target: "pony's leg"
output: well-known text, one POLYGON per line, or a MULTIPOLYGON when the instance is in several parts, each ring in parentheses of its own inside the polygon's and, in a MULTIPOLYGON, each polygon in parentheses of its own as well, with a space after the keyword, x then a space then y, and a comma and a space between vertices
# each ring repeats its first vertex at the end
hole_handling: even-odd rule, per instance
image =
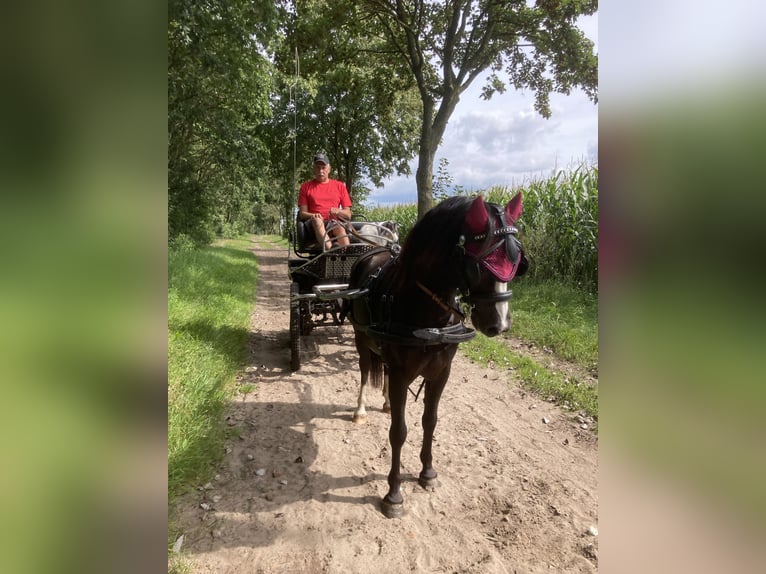
POLYGON ((358 347, 359 357, 359 365, 361 376, 361 382, 359 391, 357 407, 353 415, 353 422, 359 424, 367 422, 367 415, 365 407, 366 403, 366 390, 371 368, 371 360, 370 351, 363 347, 358 347))
POLYGON ((392 452, 391 457, 391 468, 388 478, 389 490, 382 502, 382 510, 385 516, 389 518, 402 517, 403 499, 400 489, 401 481, 400 469, 401 459, 401 450, 407 435, 407 430, 405 416, 405 410, 407 395, 407 383, 400 377, 394 376, 393 380, 389 387, 391 406, 391 423, 389 431, 389 440, 392 452))
POLYGON ((381 410, 385 413, 391 413, 391 406, 389 398, 389 391, 388 393, 389 385, 389 380, 388 369, 386 366, 384 369, 384 382, 382 392, 384 399, 384 404, 381 410))
POLYGON ((425 381, 424 412, 422 417, 423 435, 423 441, 420 456, 422 468, 418 481, 423 488, 434 487, 438 485, 437 474, 432 465, 432 449, 433 437, 438 418, 438 407, 443 390, 449 377, 450 369, 446 368, 437 379, 425 381))

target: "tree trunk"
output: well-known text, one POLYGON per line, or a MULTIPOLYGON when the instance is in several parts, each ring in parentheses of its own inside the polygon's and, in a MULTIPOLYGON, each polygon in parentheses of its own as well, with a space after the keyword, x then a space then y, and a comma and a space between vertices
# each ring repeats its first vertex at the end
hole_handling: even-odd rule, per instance
POLYGON ((418 166, 416 172, 416 181, 418 201, 418 212, 417 219, 421 220, 425 213, 433 207, 432 179, 433 169, 433 162, 435 154, 435 147, 428 142, 426 136, 422 134, 421 139, 418 166))
POLYGON ((422 118, 422 125, 419 146, 419 153, 418 166, 416 172, 416 182, 418 201, 418 212, 417 219, 420 220, 433 206, 432 179, 434 158, 438 142, 433 142, 433 121, 434 103, 431 98, 421 93, 423 103, 422 118))
POLYGON ((459 100, 459 90, 445 90, 445 94, 435 116, 433 115, 434 107, 433 101, 424 101, 422 129, 420 140, 419 159, 416 175, 418 202, 418 221, 422 218, 428 210, 433 207, 433 168, 435 155, 447 126, 448 121, 459 100))
POLYGON ((348 151, 343 154, 344 161, 345 181, 346 186, 353 203, 356 204, 356 201, 354 197, 354 188, 355 184, 353 171, 352 168, 354 161, 350 153, 348 151))

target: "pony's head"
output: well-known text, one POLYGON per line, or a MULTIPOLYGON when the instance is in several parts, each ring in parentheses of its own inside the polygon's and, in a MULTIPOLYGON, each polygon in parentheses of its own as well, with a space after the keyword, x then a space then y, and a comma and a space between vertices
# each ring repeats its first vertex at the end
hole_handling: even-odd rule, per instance
POLYGON ((526 272, 528 264, 517 236, 518 231, 514 224, 522 212, 522 196, 520 192, 504 206, 484 202, 482 195, 475 198, 467 211, 464 224, 464 231, 457 244, 462 253, 463 297, 473 308, 471 318, 473 325, 487 336, 495 336, 511 328, 508 303, 512 295, 507 285, 513 278, 526 272))

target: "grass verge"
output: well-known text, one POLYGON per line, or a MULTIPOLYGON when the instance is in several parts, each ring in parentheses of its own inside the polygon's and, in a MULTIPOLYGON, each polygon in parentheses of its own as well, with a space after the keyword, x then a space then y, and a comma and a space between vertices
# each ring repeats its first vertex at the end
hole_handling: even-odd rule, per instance
POLYGON ((598 365, 598 295, 555 281, 530 282, 523 279, 517 284, 513 284, 512 314, 513 326, 508 335, 523 339, 540 347, 546 347, 558 356, 576 364, 586 370, 596 370, 598 365))
POLYGON ((246 240, 225 240, 216 245, 197 250, 174 250, 169 253, 168 270, 168 493, 170 501, 190 485, 207 477, 223 454, 224 430, 221 425, 221 415, 231 392, 231 382, 246 358, 249 321, 257 278, 257 261, 248 250, 252 243, 246 240))
POLYGON ((495 368, 504 368, 514 372, 514 376, 527 388, 533 391, 544 399, 552 400, 564 408, 573 411, 583 411, 597 421, 598 415, 598 402, 597 387, 580 381, 575 378, 550 370, 531 358, 514 352, 502 340, 492 339, 479 334, 472 340, 461 346, 463 353, 471 359, 482 364, 494 364, 495 368))

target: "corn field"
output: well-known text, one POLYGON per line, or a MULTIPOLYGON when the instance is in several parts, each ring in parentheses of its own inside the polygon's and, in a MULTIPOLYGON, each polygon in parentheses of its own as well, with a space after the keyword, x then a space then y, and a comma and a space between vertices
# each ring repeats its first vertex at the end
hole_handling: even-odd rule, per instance
POLYGON ((486 200, 503 204, 520 190, 523 192, 523 213, 518 223, 521 239, 531 264, 530 276, 542 280, 554 279, 563 281, 593 292, 597 292, 598 276, 598 167, 581 165, 572 171, 559 171, 548 179, 535 180, 520 188, 513 189, 502 187, 491 188, 484 193, 486 200))
MULTIPOLYGON (((533 180, 519 187, 495 186, 481 192, 486 201, 504 204, 519 191, 523 191, 523 213, 517 224, 525 251, 530 262, 529 276, 537 280, 558 280, 594 293, 598 290, 598 167, 582 164, 570 171, 560 170, 547 179, 533 180)), ((366 210, 368 219, 376 221, 393 220, 399 222, 400 242, 404 240, 417 219, 417 205, 413 203, 384 207, 379 206, 366 210)))

